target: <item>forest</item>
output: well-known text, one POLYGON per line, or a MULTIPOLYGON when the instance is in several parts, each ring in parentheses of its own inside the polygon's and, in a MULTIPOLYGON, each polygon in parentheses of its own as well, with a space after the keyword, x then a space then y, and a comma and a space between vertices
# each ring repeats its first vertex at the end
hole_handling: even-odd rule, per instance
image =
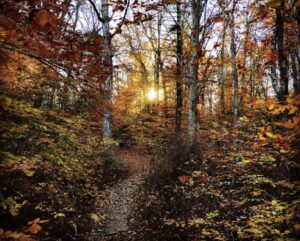
POLYGON ((300 0, 0 0, 0 240, 7 241, 127 241, 226 241, 300 241, 300 4, 300 0))

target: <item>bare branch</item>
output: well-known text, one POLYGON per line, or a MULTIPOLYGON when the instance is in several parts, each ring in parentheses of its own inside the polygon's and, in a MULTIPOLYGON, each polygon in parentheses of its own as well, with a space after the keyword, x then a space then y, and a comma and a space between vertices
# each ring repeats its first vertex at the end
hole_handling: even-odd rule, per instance
POLYGON ((104 21, 104 20, 101 16, 98 10, 97 9, 97 8, 95 4, 92 0, 88 0, 92 6, 96 14, 99 21, 103 23, 104 21))

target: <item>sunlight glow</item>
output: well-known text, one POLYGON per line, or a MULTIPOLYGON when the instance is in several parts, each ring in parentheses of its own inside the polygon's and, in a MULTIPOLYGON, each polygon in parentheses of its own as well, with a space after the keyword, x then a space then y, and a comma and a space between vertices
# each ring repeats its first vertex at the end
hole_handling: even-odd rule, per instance
POLYGON ((147 96, 150 101, 153 101, 156 97, 156 92, 153 88, 148 91, 148 96, 147 96))

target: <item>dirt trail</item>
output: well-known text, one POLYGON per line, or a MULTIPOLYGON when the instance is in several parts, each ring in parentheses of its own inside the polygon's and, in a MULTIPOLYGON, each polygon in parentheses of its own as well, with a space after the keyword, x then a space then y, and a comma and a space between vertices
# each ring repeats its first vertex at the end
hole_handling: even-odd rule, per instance
POLYGON ((131 150, 119 150, 117 154, 119 159, 123 161, 124 165, 130 169, 131 174, 125 179, 121 179, 116 183, 107 187, 105 190, 99 191, 96 206, 95 216, 99 219, 97 224, 93 229, 92 233, 89 234, 87 240, 99 241, 112 240, 136 240, 135 236, 137 235, 134 231, 130 230, 131 223, 134 222, 132 212, 134 205, 134 200, 144 180, 144 177, 147 175, 148 165, 150 157, 131 150))

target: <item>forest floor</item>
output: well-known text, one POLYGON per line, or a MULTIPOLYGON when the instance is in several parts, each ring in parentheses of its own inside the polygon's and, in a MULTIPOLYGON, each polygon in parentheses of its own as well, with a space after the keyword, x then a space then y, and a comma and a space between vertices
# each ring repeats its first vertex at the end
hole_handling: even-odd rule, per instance
POLYGON ((253 119, 251 126, 248 119, 244 118, 237 128, 232 128, 230 123, 225 121, 211 121, 213 127, 207 128, 208 123, 203 122, 200 127, 202 158, 200 166, 195 165, 197 160, 191 157, 178 147, 171 149, 150 169, 150 162, 154 161, 152 156, 141 153, 137 150, 131 149, 121 149, 117 150, 117 156, 130 171, 128 176, 108 185, 97 194, 95 213, 96 222, 91 232, 87 233, 83 240, 108 240, 117 241, 129 240, 133 241, 186 240, 283 240, 296 241, 299 237, 299 198, 299 185, 297 174, 299 166, 276 150, 265 134, 260 138, 257 134, 264 124, 259 120, 253 119), (179 163, 180 170, 173 173, 167 165, 175 161, 179 163))
POLYGON ((299 164, 281 153, 285 150, 278 151, 266 135, 261 136, 257 135, 265 123, 258 119, 249 121, 246 117, 236 128, 232 128, 230 123, 223 120, 201 124, 199 133, 203 156, 201 165, 196 167, 194 158, 188 157, 183 150, 176 150, 165 155, 169 161, 175 161, 180 163, 180 170, 176 173, 161 169, 148 178, 145 185, 144 197, 139 197, 140 225, 146 228, 139 240, 165 240, 261 240, 294 241, 300 239, 299 210, 299 164), (212 128, 207 128, 208 124, 212 128))
POLYGON ((95 223, 91 231, 85 234, 84 240, 96 241, 99 240, 138 240, 137 234, 138 233, 131 229, 131 225, 134 221, 134 214, 135 198, 140 190, 149 171, 149 166, 150 156, 138 152, 138 150, 120 149, 116 152, 117 158, 122 161, 122 163, 129 172, 127 177, 119 179, 113 183, 108 184, 96 194, 95 211, 93 218, 95 223))
POLYGON ((291 129, 284 128, 279 118, 259 112, 242 116, 234 129, 230 119, 216 116, 202 120, 199 126, 199 145, 202 155, 192 156, 183 139, 175 145, 167 124, 154 118, 149 118, 135 126, 129 125, 134 134, 125 129, 122 143, 131 147, 116 147, 115 158, 119 166, 108 169, 101 157, 102 150, 99 140, 88 127, 83 119, 59 115, 53 111, 35 109, 29 104, 7 96, 2 99, 1 130, 3 134, 0 146, 0 228, 0 240, 36 240, 45 241, 54 240, 121 241, 214 240, 259 240, 294 241, 300 239, 300 204, 299 155, 296 155, 299 148, 299 135, 291 129), (135 143, 131 137, 137 137, 135 143))

